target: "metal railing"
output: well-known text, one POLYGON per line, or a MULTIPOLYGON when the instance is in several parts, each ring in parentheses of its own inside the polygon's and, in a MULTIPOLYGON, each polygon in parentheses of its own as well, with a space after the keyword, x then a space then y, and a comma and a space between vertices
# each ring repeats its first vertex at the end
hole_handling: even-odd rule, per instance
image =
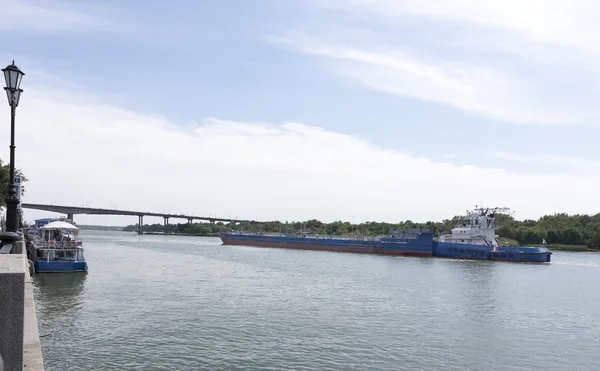
POLYGON ((82 241, 71 240, 72 241, 36 241, 35 240, 34 245, 39 248, 52 249, 54 248, 59 249, 78 248, 82 247, 82 241))

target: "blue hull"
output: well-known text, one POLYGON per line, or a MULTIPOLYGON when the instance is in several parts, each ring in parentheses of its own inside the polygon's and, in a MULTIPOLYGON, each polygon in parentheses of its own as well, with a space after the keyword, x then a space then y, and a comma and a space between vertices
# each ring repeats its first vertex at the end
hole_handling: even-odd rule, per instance
POLYGON ((443 242, 437 242, 434 246, 434 256, 438 257, 460 259, 489 260, 541 263, 550 262, 552 253, 547 248, 531 247, 498 247, 496 252, 493 247, 482 245, 477 245, 443 242))
POLYGON ((87 271, 88 269, 87 263, 84 261, 55 261, 37 260, 34 264, 35 272, 41 272, 39 273, 48 272, 74 272, 87 271))

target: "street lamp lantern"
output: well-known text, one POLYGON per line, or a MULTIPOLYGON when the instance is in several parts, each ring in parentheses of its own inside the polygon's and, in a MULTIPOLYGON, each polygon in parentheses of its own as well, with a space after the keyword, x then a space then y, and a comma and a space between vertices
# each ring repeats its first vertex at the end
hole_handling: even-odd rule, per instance
POLYGON ((13 60, 12 64, 7 66, 6 68, 2 69, 5 78, 6 84, 5 91, 6 91, 9 104, 12 108, 14 102, 14 106, 17 107, 19 102, 20 95, 22 92, 20 86, 22 79, 25 74, 15 65, 13 60))
POLYGON ((15 134, 15 122, 16 108, 20 100, 20 96, 23 91, 20 86, 24 73, 15 65, 13 60, 12 64, 1 70, 4 75, 6 83, 5 91, 6 91, 9 104, 11 107, 11 132, 10 155, 10 178, 5 201, 7 209, 6 218, 6 228, 7 232, 16 232, 18 228, 18 216, 17 207, 19 200, 15 184, 15 134))

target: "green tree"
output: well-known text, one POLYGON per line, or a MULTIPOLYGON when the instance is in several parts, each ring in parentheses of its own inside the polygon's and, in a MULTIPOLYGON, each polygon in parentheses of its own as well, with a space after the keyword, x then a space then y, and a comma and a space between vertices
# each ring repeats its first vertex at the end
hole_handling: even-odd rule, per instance
POLYGON ((554 230, 548 230, 547 233, 547 243, 550 244, 555 244, 560 243, 561 239, 560 238, 560 232, 557 232, 559 231, 552 229, 554 230))
POLYGON ((599 250, 600 248, 600 227, 598 228, 592 232, 589 241, 589 245, 597 250, 599 250))
POLYGON ((561 241, 563 244, 574 245, 579 245, 583 243, 583 237, 581 232, 575 228, 571 227, 567 227, 569 228, 564 229, 561 234, 561 241))
MULTIPOLYGON (((10 179, 10 163, 4 164, 1 158, 0 160, 0 207, 5 206, 5 200, 10 179)), ((25 188, 24 183, 28 181, 28 180, 21 171, 20 169, 15 169, 15 175, 21 176, 21 196, 25 195, 25 188)))
POLYGON ((500 226, 497 232, 499 236, 511 239, 516 239, 516 230, 513 226, 512 224, 505 224, 500 226))

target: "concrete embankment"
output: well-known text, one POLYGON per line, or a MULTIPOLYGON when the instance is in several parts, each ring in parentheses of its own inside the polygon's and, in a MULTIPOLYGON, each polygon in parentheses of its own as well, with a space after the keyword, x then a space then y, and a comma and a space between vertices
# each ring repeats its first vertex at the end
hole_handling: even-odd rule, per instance
POLYGON ((44 370, 33 292, 32 279, 29 270, 29 265, 23 240, 21 239, 14 244, 11 253, 0 255, 0 371, 44 370))

